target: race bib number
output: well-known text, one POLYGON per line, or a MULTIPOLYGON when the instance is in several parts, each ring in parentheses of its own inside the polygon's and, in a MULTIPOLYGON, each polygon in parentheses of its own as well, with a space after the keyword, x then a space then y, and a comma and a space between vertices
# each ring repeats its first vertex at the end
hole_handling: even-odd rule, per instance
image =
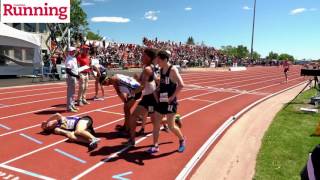
POLYGON ((168 102, 169 101, 168 94, 169 93, 160 93, 160 97, 159 101, 162 102, 168 102))
POLYGON ((153 113, 154 111, 154 107, 152 106, 148 106, 148 111, 149 113, 153 113))
POLYGON ((75 125, 75 120, 71 120, 67 121, 67 129, 74 129, 75 125))

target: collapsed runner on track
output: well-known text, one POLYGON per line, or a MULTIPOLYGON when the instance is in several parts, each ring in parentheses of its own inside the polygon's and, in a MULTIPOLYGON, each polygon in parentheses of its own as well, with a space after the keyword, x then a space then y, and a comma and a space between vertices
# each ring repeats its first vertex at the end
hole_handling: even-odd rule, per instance
POLYGON ((44 131, 44 133, 54 133, 54 134, 66 136, 71 141, 89 144, 89 149, 92 150, 96 148, 100 139, 95 137, 95 132, 93 128, 93 121, 91 117, 90 116, 78 117, 67 117, 60 115, 62 114, 57 113, 49 118, 47 121, 43 121, 41 125, 41 127, 44 131))

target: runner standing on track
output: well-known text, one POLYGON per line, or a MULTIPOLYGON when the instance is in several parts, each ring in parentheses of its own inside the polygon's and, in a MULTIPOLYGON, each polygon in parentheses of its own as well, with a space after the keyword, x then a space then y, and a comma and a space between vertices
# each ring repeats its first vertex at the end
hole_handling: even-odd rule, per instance
POLYGON ((160 125, 162 120, 166 115, 168 125, 170 130, 179 138, 179 146, 178 151, 182 153, 185 149, 185 139, 182 133, 175 123, 175 116, 177 112, 177 108, 178 104, 177 100, 177 96, 180 92, 184 86, 184 83, 178 71, 178 69, 169 63, 170 53, 169 51, 160 51, 157 55, 157 62, 161 69, 160 72, 160 81, 159 88, 157 93, 158 97, 156 99, 158 103, 155 109, 153 125, 153 135, 154 145, 148 151, 150 154, 155 153, 159 151, 158 141, 159 137, 160 125))
POLYGON ((95 97, 94 95, 93 100, 104 100, 104 95, 105 97, 104 90, 103 86, 99 83, 99 79, 103 74, 106 75, 107 75, 107 71, 105 67, 104 66, 100 64, 99 59, 96 58, 96 52, 95 50, 92 54, 91 60, 92 64, 92 73, 95 79, 95 97), (99 86, 100 86, 102 94, 102 97, 100 98, 98 98, 98 96, 99 86))
POLYGON ((125 121, 123 126, 117 125, 116 129, 121 132, 124 134, 122 135, 128 135, 130 128, 129 119, 131 115, 131 111, 130 111, 134 104, 135 104, 136 100, 140 99, 142 93, 138 92, 140 88, 141 84, 134 79, 134 78, 127 76, 119 74, 117 74, 109 78, 105 75, 102 75, 99 80, 100 84, 107 86, 112 85, 120 98, 124 104, 124 107, 125 121))
POLYGON ((290 69, 289 70, 290 66, 287 58, 283 63, 284 74, 285 76, 286 84, 288 81, 288 73, 290 69))
POLYGON ((155 95, 154 95, 156 88, 156 81, 155 83, 156 76, 153 68, 152 63, 156 56, 156 50, 148 48, 146 49, 145 49, 142 56, 143 70, 142 74, 140 76, 139 80, 141 84, 140 90, 141 88, 142 92, 142 99, 138 105, 135 109, 130 117, 130 137, 128 143, 128 145, 130 145, 134 146, 135 144, 136 128, 138 119, 142 118, 142 122, 143 124, 140 132, 138 133, 144 133, 144 125, 148 114, 151 115, 152 119, 156 103, 155 95))

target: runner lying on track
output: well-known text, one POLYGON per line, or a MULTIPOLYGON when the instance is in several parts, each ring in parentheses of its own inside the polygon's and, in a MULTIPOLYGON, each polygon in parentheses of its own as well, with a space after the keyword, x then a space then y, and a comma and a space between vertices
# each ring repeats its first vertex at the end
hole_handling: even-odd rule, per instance
POLYGON ((89 144, 89 147, 91 150, 97 148, 98 142, 101 140, 93 135, 95 134, 92 124, 93 126, 93 121, 91 117, 87 116, 81 117, 65 117, 58 113, 49 118, 47 121, 42 122, 41 126, 45 133, 52 133, 65 136, 69 138, 69 140, 76 142, 84 143, 89 144))
POLYGON ((125 121, 123 126, 119 125, 116 126, 116 129, 122 133, 122 134, 127 136, 129 134, 130 128, 129 119, 131 115, 131 109, 137 100, 140 99, 141 95, 142 95, 141 90, 141 86, 139 82, 137 82, 137 80, 132 77, 127 76, 119 74, 117 74, 111 77, 107 77, 106 75, 102 75, 100 78, 100 84, 107 86, 112 85, 120 98, 124 104, 124 107, 125 121))

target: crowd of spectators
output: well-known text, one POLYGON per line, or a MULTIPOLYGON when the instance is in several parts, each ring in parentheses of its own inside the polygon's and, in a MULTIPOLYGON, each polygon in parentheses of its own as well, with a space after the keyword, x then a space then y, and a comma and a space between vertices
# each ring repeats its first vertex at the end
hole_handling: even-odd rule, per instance
POLYGON ((88 45, 91 47, 91 51, 97 51, 99 57, 103 64, 124 66, 127 67, 138 67, 142 64, 140 61, 144 47, 169 50, 172 54, 171 61, 172 64, 191 67, 200 66, 210 66, 211 63, 223 60, 226 57, 214 48, 205 46, 195 45, 190 45, 168 41, 159 41, 158 39, 150 40, 146 38, 143 38, 143 45, 132 44, 114 43, 110 43, 104 47, 98 47, 93 43, 88 45))

